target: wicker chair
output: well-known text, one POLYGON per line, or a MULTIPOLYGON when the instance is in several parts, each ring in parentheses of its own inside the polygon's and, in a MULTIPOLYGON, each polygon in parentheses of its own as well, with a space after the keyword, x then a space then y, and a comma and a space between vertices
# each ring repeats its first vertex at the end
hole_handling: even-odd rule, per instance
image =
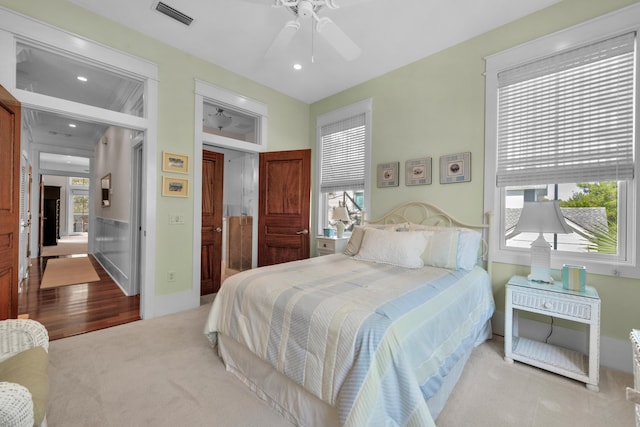
MULTIPOLYGON (((41 345, 48 353, 49 341, 48 332, 44 326, 36 321, 28 319, 10 319, 0 321, 0 363, 22 352, 41 345)), ((34 426, 34 406, 32 396, 27 387, 11 382, 0 382, 0 425, 13 427, 24 426, 34 426)), ((46 427, 46 415, 40 425, 46 427)))

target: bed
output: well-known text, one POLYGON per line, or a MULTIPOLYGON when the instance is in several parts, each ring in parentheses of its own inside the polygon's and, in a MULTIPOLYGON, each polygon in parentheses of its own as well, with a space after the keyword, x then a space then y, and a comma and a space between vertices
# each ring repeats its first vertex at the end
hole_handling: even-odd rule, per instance
POLYGON ((490 320, 495 308, 491 290, 490 275, 482 265, 491 265, 486 239, 488 224, 472 225, 461 223, 435 206, 422 202, 411 202, 400 206, 378 219, 354 228, 344 254, 329 255, 249 270, 227 278, 213 301, 204 331, 217 350, 227 369, 296 426, 352 426, 389 425, 433 426, 455 385, 473 348, 491 337, 490 320))

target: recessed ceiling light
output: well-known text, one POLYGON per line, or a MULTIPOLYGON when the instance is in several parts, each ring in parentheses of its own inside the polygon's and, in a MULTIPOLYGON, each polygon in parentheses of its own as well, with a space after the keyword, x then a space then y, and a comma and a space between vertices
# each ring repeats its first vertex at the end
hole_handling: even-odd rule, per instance
POLYGON ((72 123, 68 123, 70 124, 68 126, 72 128, 76 128, 77 127, 76 124, 72 123))
POLYGON ((81 81, 82 82, 86 82, 89 80, 86 77, 82 76, 77 76, 77 80, 81 81))
POLYGON ((293 68, 296 70, 300 70, 302 69, 302 65, 298 63, 297 63, 293 65, 293 68))

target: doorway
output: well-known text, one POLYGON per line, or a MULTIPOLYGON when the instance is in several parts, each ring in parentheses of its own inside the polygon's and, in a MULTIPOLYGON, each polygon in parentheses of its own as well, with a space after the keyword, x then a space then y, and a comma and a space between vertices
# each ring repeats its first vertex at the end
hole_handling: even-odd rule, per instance
POLYGON ((258 196, 258 154, 217 147, 206 147, 203 151, 202 195, 201 276, 201 293, 205 294, 216 292, 225 279, 239 272, 256 267, 257 242, 254 227, 257 223, 257 208, 256 203, 258 196))
MULTIPOLYGON (((144 173, 141 198, 143 208, 144 230, 156 230, 157 219, 154 214, 157 198, 157 137, 158 65, 84 38, 80 38, 60 29, 6 10, 0 10, 0 21, 12 22, 11 29, 0 33, 0 43, 10 48, 2 53, 6 60, 0 66, 7 90, 37 113, 49 112, 73 119, 122 127, 142 132, 144 136, 144 173)), ((161 297, 156 294, 155 252, 156 238, 154 233, 147 233, 140 246, 141 289, 149 298, 141 298, 140 314, 142 318, 149 318, 181 310, 178 304, 161 304, 161 297)), ((57 140, 53 145, 59 148, 58 154, 75 154, 77 147, 73 142, 73 134, 80 129, 71 122, 63 129, 42 128, 46 140, 57 140)), ((28 160, 34 167, 34 183, 38 177, 35 164, 41 147, 31 139, 31 129, 23 131, 22 152, 36 155, 28 160)), ((89 242, 93 231, 99 227, 92 222, 89 232, 89 242)), ((32 194, 32 214, 37 214, 33 208, 37 194, 32 194)), ((33 242, 37 230, 32 230, 31 242, 33 242)), ((32 227, 38 228, 37 221, 32 221, 32 227)), ((134 142, 129 141, 128 150, 134 142)), ((130 168, 129 163, 122 165, 130 168)))

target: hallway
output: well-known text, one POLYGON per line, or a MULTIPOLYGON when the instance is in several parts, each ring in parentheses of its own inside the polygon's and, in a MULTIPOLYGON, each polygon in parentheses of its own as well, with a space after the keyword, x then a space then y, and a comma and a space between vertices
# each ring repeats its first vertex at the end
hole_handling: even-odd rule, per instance
POLYGON ((140 320, 140 295, 127 297, 93 257, 89 255, 94 268, 100 277, 99 281, 83 284, 73 285, 41 290, 40 285, 46 264, 48 259, 59 258, 55 256, 49 257, 32 258, 28 276, 23 283, 23 288, 19 296, 19 315, 25 315, 41 323, 47 328, 50 340, 54 340, 110 327, 134 321, 140 320))

